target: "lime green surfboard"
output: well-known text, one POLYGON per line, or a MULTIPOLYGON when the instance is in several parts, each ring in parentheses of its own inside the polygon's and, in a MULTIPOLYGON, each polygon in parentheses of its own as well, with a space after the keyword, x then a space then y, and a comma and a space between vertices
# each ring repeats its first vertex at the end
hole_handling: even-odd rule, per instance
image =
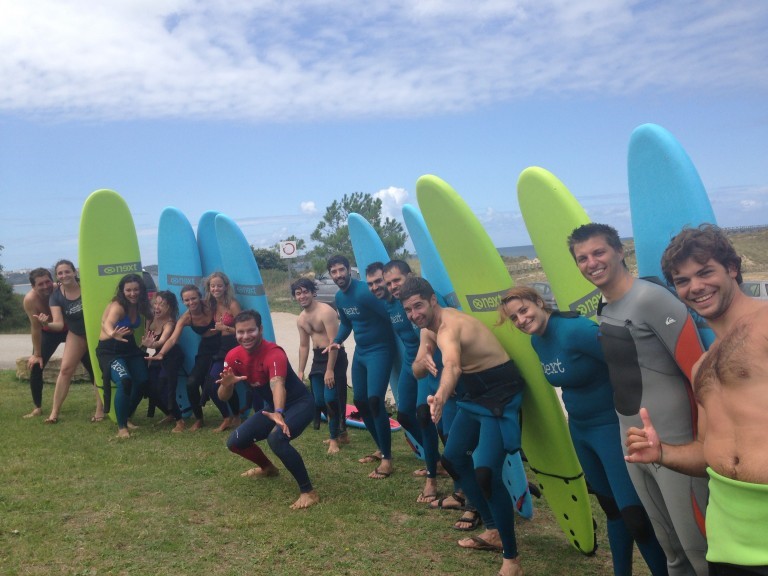
MULTIPOLYGON (((101 318, 106 307, 113 297, 118 283, 123 276, 130 273, 143 274, 138 242, 133 220, 127 204, 119 194, 110 190, 96 190, 86 200, 82 210, 79 235, 79 265, 84 317, 89 351, 97 387, 103 400, 102 375, 95 352, 101 328, 101 318)), ((109 416, 112 421, 116 422, 113 391, 109 416)), ((144 329, 142 325, 134 334, 138 344, 141 339, 144 329)))
POLYGON ((554 390, 545 378, 539 361, 530 344, 530 337, 506 325, 496 326, 501 294, 511 286, 512 280, 497 250, 480 223, 460 196, 445 182, 433 175, 419 177, 416 187, 418 202, 430 232, 450 277, 463 310, 477 318, 490 328, 519 368, 527 383, 522 408, 522 446, 547 502, 567 538, 576 549, 587 555, 595 551, 595 537, 589 497, 582 469, 575 453, 562 409, 554 390))
POLYGON ((585 211, 565 186, 554 174, 540 167, 529 167, 522 172, 518 180, 518 200, 525 224, 540 262, 550 284, 560 310, 578 311, 581 315, 596 320, 597 306, 600 300, 600 291, 582 276, 571 255, 566 241, 574 229, 591 221, 585 211))

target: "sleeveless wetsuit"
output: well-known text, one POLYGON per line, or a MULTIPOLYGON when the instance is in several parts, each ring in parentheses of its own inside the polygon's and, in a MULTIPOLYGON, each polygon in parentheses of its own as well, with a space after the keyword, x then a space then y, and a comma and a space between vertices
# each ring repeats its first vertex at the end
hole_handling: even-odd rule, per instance
MULTIPOLYGON (((694 323, 685 306, 668 289, 637 278, 628 292, 619 300, 599 306, 600 336, 614 391, 614 402, 619 418, 622 440, 630 426, 643 427, 638 413, 641 406, 647 408, 661 440, 671 444, 685 444, 695 439, 697 409, 689 381, 690 369, 703 352, 694 323)), ((687 476, 669 469, 648 464, 628 464, 628 471, 639 496, 654 525, 655 532, 666 555, 670 576, 689 575, 705 576, 708 570, 705 558, 704 515, 707 498, 707 479, 687 476)))
POLYGON ((271 463, 255 443, 266 438, 269 446, 297 481, 301 492, 312 491, 312 485, 302 458, 289 442, 299 437, 314 417, 313 399, 292 368, 283 349, 271 342, 263 340, 254 351, 249 352, 239 345, 228 353, 225 360, 225 366, 230 367, 235 375, 247 377, 247 381, 252 388, 255 412, 231 434, 227 442, 228 449, 263 467, 271 463), (286 436, 274 422, 262 413, 262 409, 274 412, 274 404, 270 380, 278 376, 285 379, 285 403, 283 417, 290 431, 290 437, 286 436))
POLYGON ((346 291, 339 290, 335 297, 340 320, 339 331, 334 341, 341 345, 354 329, 356 347, 352 365, 353 401, 384 459, 391 459, 391 432, 388 415, 385 408, 385 396, 395 352, 393 336, 389 316, 383 303, 372 294, 364 283, 352 278, 346 291))
POLYGON ((549 384, 562 389, 562 398, 568 413, 568 424, 575 449, 590 487, 596 494, 608 517, 607 529, 612 555, 615 576, 632 576, 633 536, 653 574, 659 576, 667 574, 666 559, 630 479, 623 456, 621 435, 613 400, 613 393, 602 349, 598 337, 599 328, 594 322, 578 314, 553 312, 550 316, 544 334, 531 336, 531 343, 539 358, 549 384))
POLYGON ((326 410, 328 418, 330 439, 337 439, 341 429, 341 421, 346 418, 346 413, 341 413, 339 402, 339 391, 347 388, 347 378, 348 358, 345 350, 342 346, 337 352, 337 358, 334 367, 334 378, 335 384, 333 388, 329 388, 325 385, 324 378, 328 363, 328 354, 323 352, 324 348, 313 348, 313 359, 309 374, 309 378, 316 408, 326 410))
POLYGON ((443 455, 443 461, 446 469, 459 484, 468 498, 477 509, 487 528, 498 529, 502 541, 504 558, 511 559, 518 556, 514 528, 514 504, 504 484, 502 476, 504 461, 508 455, 519 451, 521 434, 519 414, 525 384, 516 366, 511 360, 496 367, 477 373, 463 373, 460 378, 467 393, 457 402, 458 408, 443 455))

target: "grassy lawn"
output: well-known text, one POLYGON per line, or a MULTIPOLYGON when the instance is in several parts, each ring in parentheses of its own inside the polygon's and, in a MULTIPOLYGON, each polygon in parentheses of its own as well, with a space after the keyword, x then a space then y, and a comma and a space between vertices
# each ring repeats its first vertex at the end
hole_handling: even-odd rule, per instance
MULTIPOLYGON (((225 436, 210 432, 220 420, 212 404, 204 408, 211 426, 200 432, 175 435, 146 417, 144 403, 133 421, 140 426, 129 441, 117 441, 114 423, 91 424, 92 392, 87 384, 73 384, 58 425, 44 425, 41 419, 26 420, 19 417, 31 407, 27 382, 17 381, 12 371, 0 371, 0 419, 4 425, 0 454, 0 561, 3 575, 145 575, 154 574, 227 575, 251 572, 272 575, 495 574, 500 564, 499 554, 460 550, 455 543, 460 533, 449 528, 460 513, 428 510, 415 501, 422 483, 410 475, 419 465, 397 432, 393 439, 396 473, 388 480, 374 481, 366 477, 372 466, 357 464, 356 458, 374 450, 366 431, 351 430, 352 444, 335 457, 326 456, 322 441, 328 432, 324 424, 319 432, 309 428, 295 443, 305 460, 322 502, 310 510, 295 512, 287 507, 297 498, 297 487, 287 472, 274 479, 248 479, 239 477, 249 463, 225 450, 225 436)), ((600 548, 595 557, 586 557, 569 547, 543 502, 538 501, 534 520, 517 522, 519 545, 527 575, 611 575, 603 515, 597 514, 600 548)), ((45 385, 44 410, 50 407, 53 386, 45 385)), ((644 564, 636 562, 636 574, 647 574, 644 564)), ((450 492, 449 481, 441 480, 441 491, 450 492)))

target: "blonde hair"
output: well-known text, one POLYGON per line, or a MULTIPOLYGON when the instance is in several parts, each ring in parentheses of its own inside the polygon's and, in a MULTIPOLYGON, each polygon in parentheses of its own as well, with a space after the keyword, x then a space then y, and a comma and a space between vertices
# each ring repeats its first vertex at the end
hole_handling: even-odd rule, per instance
POLYGON ((204 283, 205 291, 205 301, 210 310, 216 310, 218 303, 214 296, 210 293, 210 283, 215 278, 220 278, 224 284, 225 290, 221 303, 227 310, 235 298, 233 289, 230 281, 227 275, 220 271, 215 271, 206 278, 204 283))

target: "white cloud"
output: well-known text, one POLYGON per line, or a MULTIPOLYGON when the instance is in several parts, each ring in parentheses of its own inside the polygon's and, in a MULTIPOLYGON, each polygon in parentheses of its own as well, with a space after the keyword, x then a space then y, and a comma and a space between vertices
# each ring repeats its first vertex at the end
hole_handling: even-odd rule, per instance
POLYGON ((307 214, 312 215, 317 213, 316 203, 313 201, 305 201, 300 203, 300 209, 303 214, 307 214))
POLYGON ((405 189, 391 186, 373 194, 374 197, 382 200, 382 217, 395 219, 402 222, 402 208, 407 202, 409 194, 405 189))
POLYGON ((272 1, 142 0, 95 3, 90 0, 0 0, 0 82, 0 110, 91 118, 182 117, 282 120, 443 113, 531 95, 626 95, 650 89, 659 92, 706 90, 764 92, 767 86, 768 3, 740 0, 724 3, 713 0, 643 3, 632 0, 517 0, 429 0, 415 3, 402 0, 384 0, 362 9, 358 3, 335 0, 302 0, 286 3, 272 1))

